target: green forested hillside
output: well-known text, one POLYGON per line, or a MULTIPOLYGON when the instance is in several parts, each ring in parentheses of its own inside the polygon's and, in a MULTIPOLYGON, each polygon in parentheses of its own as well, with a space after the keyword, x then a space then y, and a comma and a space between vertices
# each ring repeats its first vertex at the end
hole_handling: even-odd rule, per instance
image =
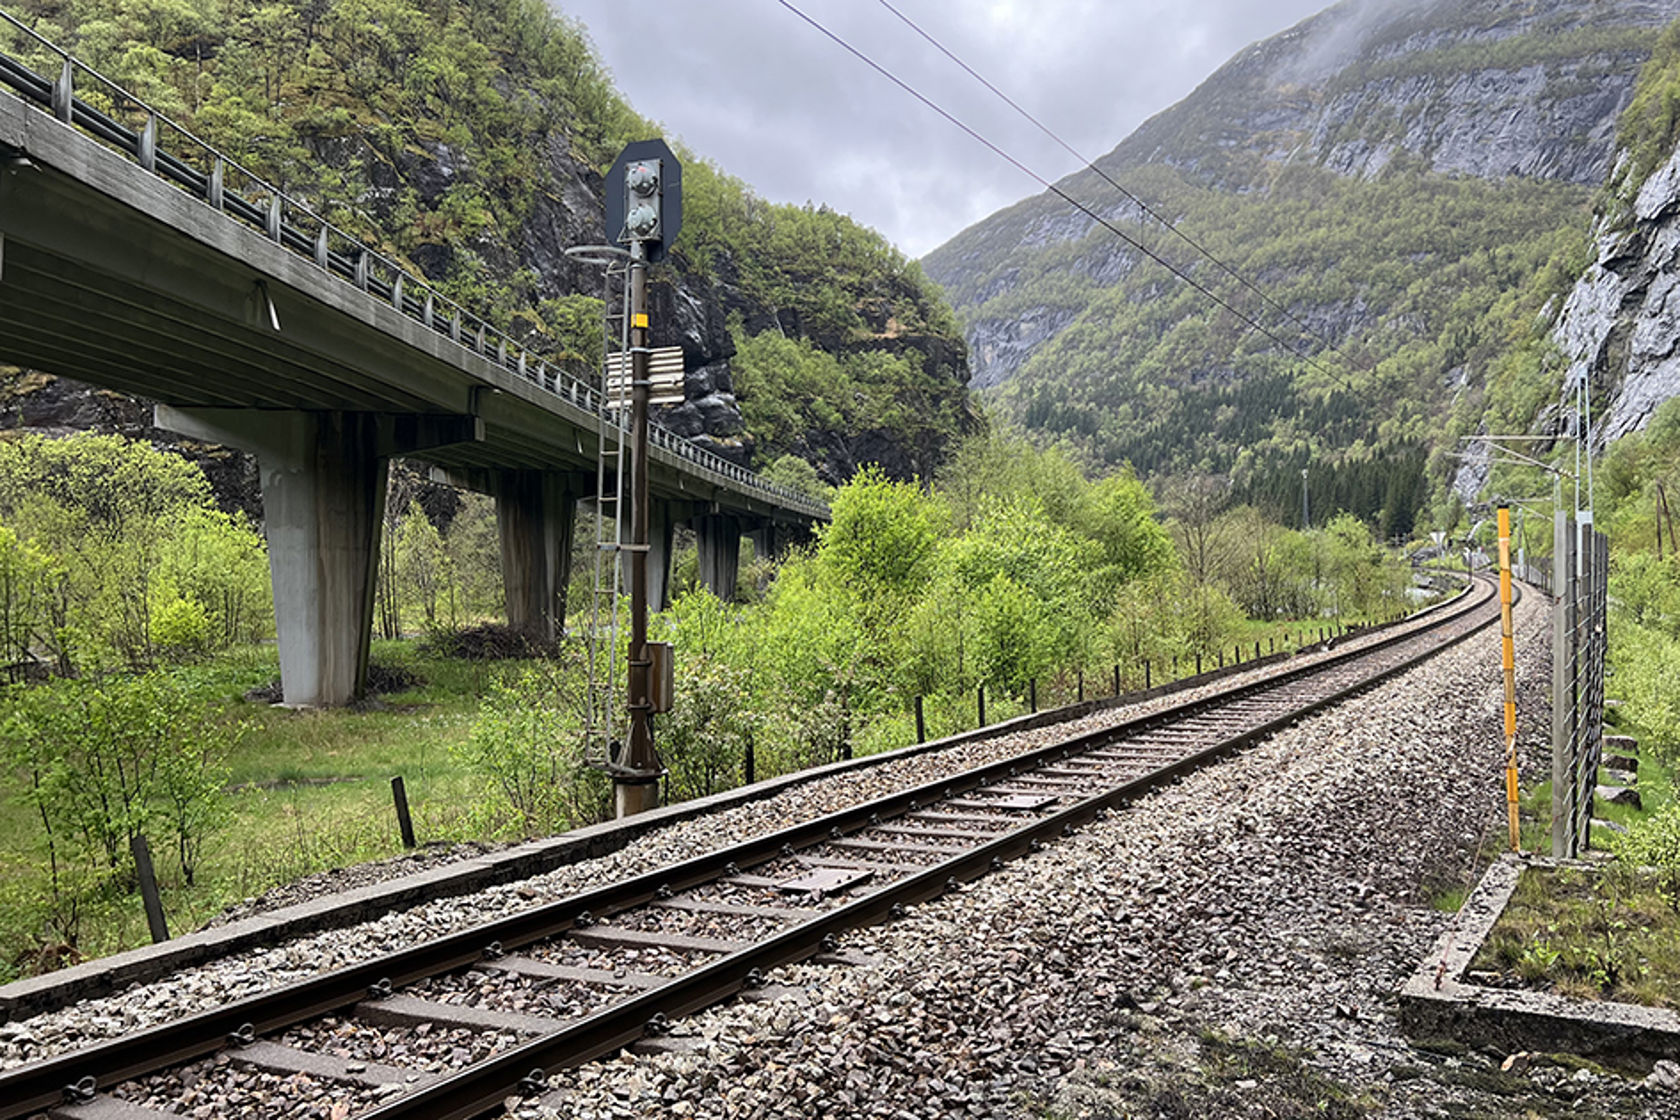
MULTIPOLYGON (((599 349, 599 276, 561 256, 567 245, 601 242, 601 174, 625 142, 658 132, 619 96, 579 26, 538 0, 24 0, 7 11, 342 227, 424 272, 449 294, 511 329, 539 331, 555 341, 554 355, 592 372, 599 349)), ((929 406, 897 410, 881 456, 895 472, 924 449, 941 447, 967 423, 964 350, 951 310, 914 265, 876 233, 822 207, 771 205, 697 153, 684 152, 685 223, 665 279, 682 287, 709 318, 702 324, 672 324, 694 367, 721 362, 734 350, 724 312, 734 313, 742 340, 769 329, 837 358, 878 349, 896 360, 872 365, 887 397, 903 393, 929 406)), ((792 410, 807 425, 843 404, 826 384, 792 393, 762 369, 751 383, 746 443, 732 438, 726 448, 750 449, 755 417, 792 410)), ((0 26, 0 46, 56 73, 48 53, 0 26)), ((770 452, 816 452, 765 432, 770 452)), ((841 477, 857 464, 833 456, 816 464, 841 477)))
POLYGON ((1566 363, 1548 336, 1572 284, 1592 260, 1592 220, 1606 174, 1615 168, 1609 199, 1625 202, 1672 148, 1680 107, 1672 77, 1680 39, 1663 29, 1680 5, 1609 0, 1470 0, 1387 6, 1340 4, 1238 54, 1190 96, 1140 127, 1097 164, 1166 220, 1265 293, 1261 297, 1088 170, 1058 186, 1237 309, 1227 310, 1052 193, 1024 200, 958 235, 924 262, 958 307, 975 357, 976 377, 1000 412, 1042 442, 1069 445, 1094 464, 1130 463, 1146 478, 1226 477, 1229 497, 1298 523, 1304 468, 1312 511, 1350 510, 1387 534, 1408 533, 1432 503, 1450 504, 1460 435, 1542 428, 1566 363))
POLYGON ((1061 306, 1074 315, 1071 326, 1036 352, 998 395, 1003 409, 1031 430, 1072 443, 1097 462, 1131 461, 1141 473, 1176 475, 1229 472, 1237 495, 1277 511, 1299 508, 1299 470, 1308 467, 1314 507, 1346 509, 1381 523, 1385 533, 1408 532, 1427 494, 1420 468, 1448 425, 1468 430, 1490 407, 1502 422, 1525 423, 1550 387, 1533 354, 1515 362, 1508 348, 1526 335, 1535 316, 1581 267, 1586 254, 1591 192, 1571 184, 1450 178, 1403 165, 1367 182, 1308 167, 1289 168, 1262 194, 1232 195, 1159 167, 1139 176, 1193 237, 1245 275, 1263 278, 1268 295, 1322 333, 1355 340, 1330 353, 1287 316, 1202 263, 1193 274, 1315 359, 1296 358, 1151 262, 1136 263, 1118 282, 1105 286, 1091 279, 1095 262, 1115 256, 1116 238, 1101 226, 1051 251, 1003 258, 1016 277, 1010 290, 968 312, 975 319, 1004 317, 1012 307, 1061 306))
POLYGON ((1680 139, 1680 21, 1664 29, 1650 58, 1641 71, 1630 104, 1618 123, 1618 162, 1605 186, 1604 208, 1623 217, 1630 216, 1632 200, 1649 175, 1671 155, 1680 139))

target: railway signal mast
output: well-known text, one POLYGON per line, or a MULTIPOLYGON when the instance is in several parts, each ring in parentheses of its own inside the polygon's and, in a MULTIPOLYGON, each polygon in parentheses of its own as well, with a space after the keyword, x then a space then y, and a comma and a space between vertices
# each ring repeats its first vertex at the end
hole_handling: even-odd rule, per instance
MULTIPOLYGON (((653 715, 670 707, 670 648, 648 640, 650 520, 649 448, 649 409, 652 397, 650 330, 647 291, 647 265, 664 260, 681 224, 681 166, 661 139, 628 144, 606 176, 606 232, 614 250, 628 253, 627 330, 630 459, 628 540, 621 530, 615 534, 616 552, 628 557, 632 625, 627 652, 627 725, 625 742, 610 749, 605 765, 614 782, 616 815, 623 818, 657 806, 658 784, 665 772, 654 742, 653 715)), ((618 393, 622 395, 624 360, 620 356, 618 393)), ((621 476, 616 482, 617 494, 626 494, 621 476)))

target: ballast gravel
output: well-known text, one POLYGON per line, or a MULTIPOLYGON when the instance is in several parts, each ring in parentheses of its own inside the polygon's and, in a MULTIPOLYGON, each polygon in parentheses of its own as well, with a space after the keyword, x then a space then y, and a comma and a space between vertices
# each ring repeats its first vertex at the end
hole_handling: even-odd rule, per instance
MULTIPOLYGON (((1495 627, 1350 703, 1306 719, 1225 764, 1202 771, 993 874, 843 942, 868 964, 784 967, 768 977, 776 998, 729 1003, 681 1021, 653 1052, 631 1052, 554 1076, 549 1096, 516 1109, 517 1117, 1232 1117, 1680 1117, 1680 1093, 1663 1081, 1541 1061, 1501 1071, 1501 1055, 1415 1048, 1396 1028, 1394 992, 1451 920, 1430 899, 1468 881, 1472 868, 1505 846, 1498 633, 1495 627)), ((1548 620, 1539 595, 1518 607, 1520 738, 1525 785, 1547 777, 1548 620)))
MULTIPOLYGON (((1267 671, 1263 668, 1192 689, 1035 730, 1003 734, 804 783, 765 798, 662 828, 611 854, 470 895, 440 899, 362 923, 247 952, 59 1010, 0 1025, 0 1070, 15 1067, 208 1009, 285 984, 569 896, 991 762, 1064 738, 1219 691, 1267 671)), ((1310 650, 1295 659, 1301 665, 1380 638, 1367 636, 1339 642, 1335 651, 1310 650)), ((330 876, 364 885, 365 876, 330 876)))

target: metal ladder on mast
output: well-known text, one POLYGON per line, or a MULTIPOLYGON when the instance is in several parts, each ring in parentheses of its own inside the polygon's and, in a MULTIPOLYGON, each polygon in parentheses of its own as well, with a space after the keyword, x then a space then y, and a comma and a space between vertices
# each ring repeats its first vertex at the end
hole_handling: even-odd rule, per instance
POLYGON ((604 282, 603 358, 601 366, 602 407, 599 413, 592 593, 587 646, 588 687, 585 760, 591 766, 608 770, 616 761, 622 741, 624 712, 620 699, 625 667, 619 647, 623 592, 623 556, 631 388, 627 375, 612 379, 606 376, 616 354, 620 370, 628 370, 630 279, 629 254, 607 261, 604 282))

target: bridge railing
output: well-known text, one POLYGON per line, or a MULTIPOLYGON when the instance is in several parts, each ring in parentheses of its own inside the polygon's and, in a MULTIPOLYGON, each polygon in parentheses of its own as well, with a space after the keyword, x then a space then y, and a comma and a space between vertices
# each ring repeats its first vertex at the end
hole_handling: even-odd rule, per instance
MULTIPOLYGON (((400 312, 403 316, 538 387, 615 424, 625 423, 607 404, 598 390, 528 344, 533 339, 555 352, 560 346, 534 330, 523 344, 442 294, 428 281, 329 221, 314 209, 249 170, 5 12, 0 12, 0 31, 12 30, 27 48, 59 69, 56 77, 45 77, 0 44, 0 82, 23 99, 129 158, 142 170, 174 185, 206 205, 262 233, 267 239, 400 312)), ((797 491, 768 481, 656 423, 650 425, 650 442, 687 461, 702 474, 773 499, 780 505, 813 518, 827 518, 827 506, 797 491)))

